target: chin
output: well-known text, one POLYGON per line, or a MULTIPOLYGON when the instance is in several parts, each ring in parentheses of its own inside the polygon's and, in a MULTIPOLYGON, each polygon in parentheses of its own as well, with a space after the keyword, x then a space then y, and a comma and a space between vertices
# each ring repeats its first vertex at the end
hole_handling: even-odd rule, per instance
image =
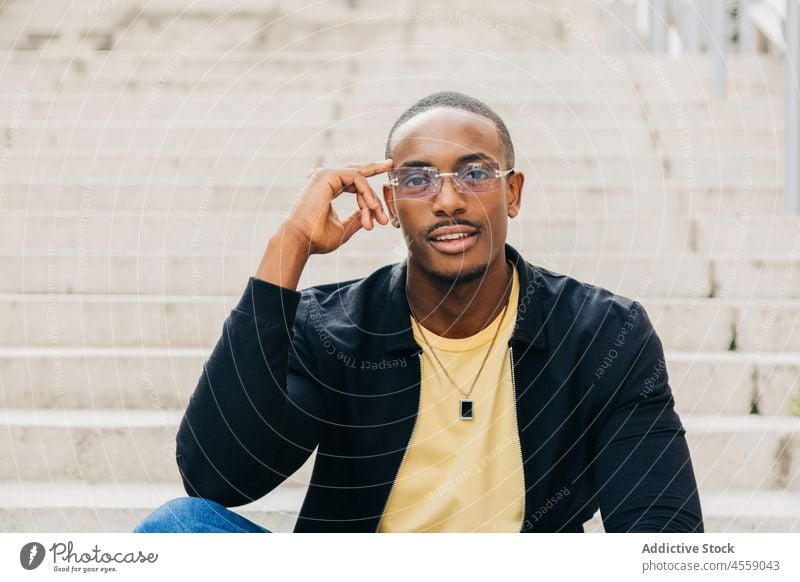
POLYGON ((434 267, 427 272, 440 283, 451 286, 468 283, 478 280, 485 276, 488 270, 488 264, 481 264, 472 267, 464 266, 455 270, 451 270, 445 271, 434 267))

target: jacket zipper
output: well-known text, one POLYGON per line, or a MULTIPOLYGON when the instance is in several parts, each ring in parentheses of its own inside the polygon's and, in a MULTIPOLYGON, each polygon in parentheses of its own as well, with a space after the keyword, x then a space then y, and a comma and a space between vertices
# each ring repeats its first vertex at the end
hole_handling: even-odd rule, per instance
MULTIPOLYGON (((414 424, 405 450, 394 479, 393 481, 377 526, 375 532, 379 532, 383 519, 385 513, 396 481, 407 455, 417 424, 417 420, 419 416, 419 409, 421 398, 421 394, 418 400, 417 413, 414 420, 414 424)), ((418 352, 420 368, 420 391, 422 387, 423 369, 423 360, 422 351, 418 352)))
POLYGON ((526 516, 526 502, 527 488, 525 480, 525 473, 524 456, 522 452, 522 438, 519 430, 518 413, 518 404, 516 391, 515 374, 513 351, 513 347, 509 344, 509 351, 511 367, 512 391, 514 399, 514 407, 515 421, 519 442, 522 475, 523 487, 523 495, 522 499, 523 503, 522 518, 519 530, 521 533, 525 524, 526 516))

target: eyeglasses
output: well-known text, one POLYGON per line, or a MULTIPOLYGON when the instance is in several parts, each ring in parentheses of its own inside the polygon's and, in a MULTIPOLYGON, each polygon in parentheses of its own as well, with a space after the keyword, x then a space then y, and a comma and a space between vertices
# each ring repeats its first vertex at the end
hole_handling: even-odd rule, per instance
POLYGON ((454 168, 455 172, 440 172, 434 167, 402 167, 389 172, 390 176, 389 185, 395 187, 397 198, 423 198, 440 193, 443 182, 443 176, 451 176, 455 190, 463 194, 479 194, 489 192, 496 188, 498 180, 514 172, 514 169, 500 170, 497 165, 487 162, 473 162, 454 168))

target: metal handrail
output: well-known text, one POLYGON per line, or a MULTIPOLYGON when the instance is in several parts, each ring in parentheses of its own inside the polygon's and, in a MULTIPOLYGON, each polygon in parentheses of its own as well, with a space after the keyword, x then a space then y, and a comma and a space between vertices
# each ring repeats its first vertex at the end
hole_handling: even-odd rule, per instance
POLYGON ((711 73, 713 92, 717 99, 725 99, 727 87, 727 28, 731 10, 736 7, 736 24, 738 36, 738 49, 741 55, 773 50, 784 55, 785 67, 784 89, 785 109, 785 161, 784 206, 786 213, 800 215, 800 0, 612 0, 606 2, 614 19, 624 13, 646 12, 647 18, 639 19, 628 16, 626 21, 647 22, 647 31, 637 27, 635 33, 640 44, 648 47, 652 54, 667 53, 674 49, 674 39, 679 39, 679 52, 683 54, 699 52, 704 39, 706 51, 712 55, 712 68, 711 73), (755 39, 758 30, 760 43, 755 39))
POLYGON ((784 23, 785 53, 785 70, 784 89, 786 105, 785 134, 785 146, 786 150, 785 167, 785 212, 795 215, 800 213, 800 37, 800 0, 788 0, 786 18, 784 23))

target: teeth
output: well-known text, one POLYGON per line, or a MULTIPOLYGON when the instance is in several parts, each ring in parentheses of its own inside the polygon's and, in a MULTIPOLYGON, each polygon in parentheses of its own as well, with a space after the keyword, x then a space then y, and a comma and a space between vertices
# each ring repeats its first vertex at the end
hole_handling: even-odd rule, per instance
POLYGON ((434 239, 438 241, 443 240, 450 240, 454 239, 465 238, 469 236, 468 234, 464 233, 455 233, 451 234, 443 235, 434 239))

